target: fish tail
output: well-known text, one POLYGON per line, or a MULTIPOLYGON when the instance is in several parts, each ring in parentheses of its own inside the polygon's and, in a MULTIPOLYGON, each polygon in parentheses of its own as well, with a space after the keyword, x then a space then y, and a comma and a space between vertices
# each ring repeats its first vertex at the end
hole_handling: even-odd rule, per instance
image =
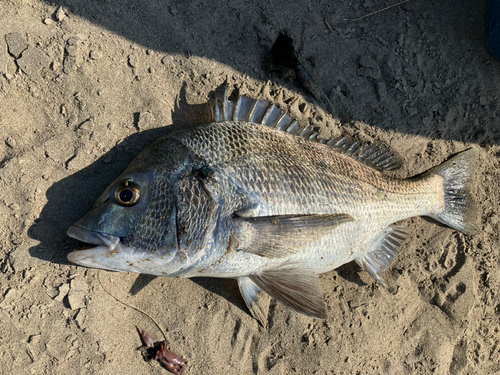
POLYGON ((476 168, 479 155, 479 149, 472 148, 458 154, 449 160, 438 166, 433 168, 426 173, 428 175, 438 175, 443 178, 444 198, 444 209, 441 211, 430 216, 446 225, 469 235, 474 235, 479 233, 478 220, 479 216, 473 196, 473 175, 476 168))

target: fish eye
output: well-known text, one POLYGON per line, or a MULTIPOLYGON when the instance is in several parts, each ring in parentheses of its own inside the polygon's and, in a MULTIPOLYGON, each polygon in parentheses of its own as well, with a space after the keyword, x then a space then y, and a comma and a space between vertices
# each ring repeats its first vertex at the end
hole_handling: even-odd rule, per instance
POLYGON ((139 186, 131 181, 126 181, 117 187, 115 194, 115 198, 118 204, 125 206, 131 206, 137 203, 140 197, 141 192, 139 186))

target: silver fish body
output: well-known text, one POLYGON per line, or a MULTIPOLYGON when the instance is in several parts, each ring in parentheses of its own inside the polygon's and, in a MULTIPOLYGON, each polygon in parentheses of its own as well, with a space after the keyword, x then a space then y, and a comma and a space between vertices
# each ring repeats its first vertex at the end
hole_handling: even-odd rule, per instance
POLYGON ((263 322, 264 314, 257 303, 257 293, 263 290, 293 310, 317 318, 326 318, 318 275, 354 260, 381 283, 383 273, 407 237, 407 230, 393 223, 414 216, 429 216, 465 233, 476 233, 474 206, 469 191, 477 150, 471 149, 415 178, 400 180, 385 176, 385 171, 397 167, 398 161, 385 146, 365 145, 342 138, 322 141, 308 128, 302 128, 288 116, 266 102, 241 97, 235 102, 228 101, 226 95, 221 104, 216 103, 214 122, 193 129, 175 133, 158 141, 141 153, 101 196, 88 214, 67 231, 69 236, 99 246, 86 250, 74 251, 68 255, 69 260, 83 266, 172 277, 210 276, 237 279, 244 299, 253 315, 263 322))

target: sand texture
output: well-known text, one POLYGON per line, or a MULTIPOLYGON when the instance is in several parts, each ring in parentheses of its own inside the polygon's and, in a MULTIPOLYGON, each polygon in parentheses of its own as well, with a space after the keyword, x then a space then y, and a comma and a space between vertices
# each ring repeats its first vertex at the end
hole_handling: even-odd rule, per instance
POLYGON ((188 362, 185 374, 495 374, 500 372, 500 257, 499 245, 500 153, 500 61, 489 55, 484 46, 485 0, 411 1, 356 21, 346 22, 396 3, 388 0, 227 1, 89 0, 1 0, 0 11, 0 374, 168 374, 155 360, 146 364, 137 348, 141 345, 135 326, 145 329, 157 340, 164 340, 159 329, 140 309, 156 321, 166 335, 169 348, 188 362), (209 120, 209 101, 227 78, 231 91, 273 101, 305 125, 319 126, 323 137, 345 134, 364 141, 385 142, 404 159, 403 167, 393 174, 402 178, 419 174, 469 146, 480 148, 480 164, 475 177, 475 197, 479 205, 481 233, 473 238, 421 217, 402 222, 411 235, 385 275, 389 288, 383 288, 353 262, 321 276, 329 318, 323 322, 292 313, 278 303, 271 302, 267 329, 262 328, 247 312, 234 279, 168 279, 87 269, 69 264, 65 256, 76 245, 64 232, 88 211, 97 197, 140 151, 160 137, 209 120), (332 105, 315 101, 296 80, 266 74, 266 57, 281 28, 288 30, 303 63, 332 105))

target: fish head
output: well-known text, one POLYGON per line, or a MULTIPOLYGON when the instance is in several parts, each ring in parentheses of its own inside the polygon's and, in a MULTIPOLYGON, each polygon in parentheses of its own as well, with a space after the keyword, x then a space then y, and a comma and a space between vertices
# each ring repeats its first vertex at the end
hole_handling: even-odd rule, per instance
MULTIPOLYGON (((178 248, 174 189, 181 169, 186 167, 186 163, 173 162, 160 155, 168 155, 172 153, 159 153, 157 149, 163 145, 157 142, 138 156, 129 166, 102 194, 88 213, 67 230, 68 236, 95 246, 81 250, 75 250, 68 254, 68 260, 79 265, 92 268, 99 268, 116 271, 132 272, 166 276, 182 267, 183 259, 177 252, 178 248)), ((176 155, 182 157, 181 152, 176 155)))

